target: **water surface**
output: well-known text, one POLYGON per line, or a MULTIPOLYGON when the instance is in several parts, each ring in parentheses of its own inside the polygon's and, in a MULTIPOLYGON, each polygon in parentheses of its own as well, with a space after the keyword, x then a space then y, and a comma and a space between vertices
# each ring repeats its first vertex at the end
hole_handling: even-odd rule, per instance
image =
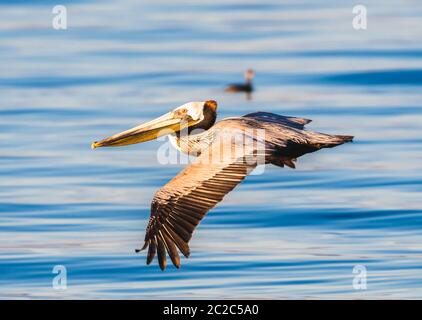
POLYGON ((422 21, 422 5, 417 1, 396 2, 372 1, 368 4, 368 30, 354 31, 351 23, 353 2, 349 1, 171 1, 65 1, 68 11, 68 29, 59 31, 51 28, 53 1, 0 1, 0 298, 130 298, 134 299, 167 298, 422 298, 422 21), (184 166, 158 164, 156 152, 162 142, 155 142, 118 149, 90 150, 91 142, 157 116, 188 101, 212 99, 219 101, 219 118, 261 110, 313 119, 309 129, 332 133, 356 135, 355 143, 301 157, 296 170, 267 167, 264 175, 252 175, 210 213, 198 228, 191 243, 191 259, 182 259, 182 268, 177 270, 171 266, 163 273, 157 265, 145 266, 145 253, 136 255, 133 250, 142 244, 152 195, 184 166), (251 101, 240 95, 230 95, 223 92, 224 84, 242 80, 242 72, 250 66, 256 71, 256 90, 251 101), (63 265, 67 268, 68 286, 64 291, 53 290, 54 265, 63 265), (367 290, 355 290, 352 284, 356 264, 367 268, 367 290))

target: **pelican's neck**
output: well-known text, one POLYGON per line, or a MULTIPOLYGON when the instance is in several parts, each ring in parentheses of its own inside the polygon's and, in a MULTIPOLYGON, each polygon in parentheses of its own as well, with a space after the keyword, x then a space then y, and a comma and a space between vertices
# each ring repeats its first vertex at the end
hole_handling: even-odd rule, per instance
POLYGON ((203 150, 207 148, 211 144, 213 140, 213 130, 209 129, 198 133, 194 133, 178 135, 175 134, 169 135, 170 142, 176 149, 186 154, 195 156, 199 156, 203 150))

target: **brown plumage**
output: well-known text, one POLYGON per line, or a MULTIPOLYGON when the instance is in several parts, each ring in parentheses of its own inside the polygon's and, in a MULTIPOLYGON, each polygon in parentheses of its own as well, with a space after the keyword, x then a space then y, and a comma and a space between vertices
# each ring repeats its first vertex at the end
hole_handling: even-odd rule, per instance
MULTIPOLYGON (((145 248, 160 230, 168 235, 168 240, 174 243, 185 256, 189 257, 189 249, 188 244, 196 227, 205 216, 207 212, 223 199, 223 197, 237 186, 258 163, 252 152, 239 157, 235 156, 210 163, 207 161, 219 147, 228 148, 217 143, 211 145, 195 162, 186 168, 163 187, 155 195, 151 207, 151 216, 146 233, 144 246, 145 248)), ((254 129, 259 128, 267 130, 267 140, 263 149, 268 163, 295 168, 296 158, 306 153, 313 152, 319 149, 333 147, 353 139, 349 136, 334 136, 311 132, 303 130, 303 126, 311 121, 306 119, 284 117, 268 113, 261 112, 247 115, 241 118, 222 120, 209 130, 227 135, 226 128, 235 134, 243 134, 242 130, 249 127, 254 129)), ((167 251, 170 257, 175 255, 174 251, 167 251)), ((174 265, 179 268, 180 260, 174 265)), ((257 145, 252 151, 259 149, 257 145)), ((218 140, 215 135, 213 140, 218 140)))
MULTIPOLYGON (((189 243, 195 229, 206 214, 243 180, 259 164, 264 163, 295 168, 296 159, 305 154, 324 148, 330 148, 353 140, 353 136, 331 135, 304 130, 304 126, 311 120, 292 117, 287 117, 265 112, 252 113, 241 117, 224 119, 214 125, 215 117, 209 115, 216 111, 216 101, 206 101, 202 107, 201 120, 194 124, 197 128, 202 126, 205 131, 197 133, 193 132, 184 136, 177 133, 173 135, 176 147, 185 152, 193 152, 197 159, 183 170, 156 193, 151 203, 151 216, 147 226, 144 245, 141 250, 148 248, 147 264, 151 263, 156 254, 160 268, 164 270, 167 264, 166 256, 168 254, 173 264, 179 269, 180 265, 178 250, 187 258, 190 254, 189 243)), ((95 146, 120 145, 119 135, 97 142, 95 146)), ((136 127, 136 136, 132 139, 139 140, 140 127, 136 127)), ((196 111, 190 110, 191 118, 196 111)), ((123 135, 127 140, 128 130, 123 135)), ((152 124, 148 124, 148 135, 152 124)))

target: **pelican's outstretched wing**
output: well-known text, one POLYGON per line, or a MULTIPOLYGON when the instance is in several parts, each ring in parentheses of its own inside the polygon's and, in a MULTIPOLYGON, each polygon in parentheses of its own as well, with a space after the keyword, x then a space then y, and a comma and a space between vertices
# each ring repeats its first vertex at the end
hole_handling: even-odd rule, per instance
POLYGON ((309 123, 313 121, 312 120, 303 118, 284 116, 272 113, 266 112, 253 112, 255 113, 251 113, 244 116, 243 117, 251 118, 257 121, 267 122, 274 123, 281 125, 284 125, 298 129, 304 129, 304 126, 309 123))
POLYGON ((257 164, 259 157, 257 156, 258 142, 254 141, 254 146, 247 147, 242 150, 234 149, 237 144, 234 138, 229 142, 215 139, 209 148, 205 151, 190 165, 182 171, 155 194, 151 207, 151 214, 146 232, 144 249, 148 247, 147 264, 151 263, 157 252, 160 267, 163 271, 166 266, 166 258, 167 252, 176 268, 180 266, 180 259, 177 248, 181 251, 186 258, 190 253, 188 244, 196 227, 210 209, 222 200, 224 196, 237 186, 257 164))
POLYGON ((155 194, 151 207, 151 216, 146 230, 145 243, 142 249, 148 248, 147 264, 151 263, 157 252, 160 269, 165 270, 167 252, 176 268, 180 266, 180 260, 177 248, 188 258, 189 248, 188 244, 195 228, 204 217, 209 210, 222 200, 224 196, 236 187, 258 163, 270 163, 280 166, 286 165, 294 168, 296 158, 308 153, 316 151, 322 148, 330 148, 353 140, 352 136, 331 135, 303 130, 304 125, 311 121, 306 119, 282 116, 263 112, 258 112, 238 118, 228 118, 217 123, 213 128, 208 130, 208 134, 214 134, 212 143, 199 157, 155 194), (255 135, 254 130, 262 130, 265 136, 255 135))

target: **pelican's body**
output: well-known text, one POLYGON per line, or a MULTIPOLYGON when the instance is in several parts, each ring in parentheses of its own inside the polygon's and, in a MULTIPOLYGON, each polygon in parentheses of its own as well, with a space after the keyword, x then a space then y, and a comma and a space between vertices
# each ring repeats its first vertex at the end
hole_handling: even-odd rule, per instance
POLYGON ((282 116, 270 113, 258 112, 239 117, 225 119, 216 123, 216 102, 211 100, 204 102, 197 102, 186 104, 158 119, 93 144, 93 148, 105 146, 120 146, 150 140, 165 134, 170 134, 172 142, 180 151, 196 156, 196 160, 183 170, 156 193, 151 205, 151 215, 147 228, 143 249, 148 248, 147 263, 150 264, 157 252, 160 269, 165 270, 167 253, 176 267, 180 266, 179 250, 187 258, 190 253, 188 244, 195 228, 210 209, 219 202, 259 164, 270 163, 282 167, 286 165, 294 169, 296 159, 304 154, 316 151, 322 148, 330 148, 353 140, 351 136, 328 135, 304 130, 304 125, 311 121, 306 119, 282 116), (165 132, 158 132, 158 127, 165 128, 165 132), (174 125, 179 122, 179 129, 174 125))

